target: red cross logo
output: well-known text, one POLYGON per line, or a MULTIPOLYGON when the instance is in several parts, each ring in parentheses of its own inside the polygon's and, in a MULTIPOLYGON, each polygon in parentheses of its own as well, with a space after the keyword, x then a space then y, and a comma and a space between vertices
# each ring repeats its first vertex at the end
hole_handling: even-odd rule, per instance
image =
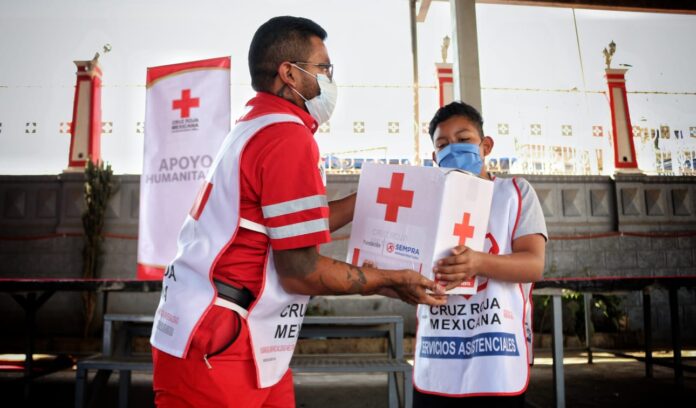
POLYGON ((413 203, 414 191, 410 190, 403 190, 403 185, 405 174, 403 173, 393 173, 391 179, 390 186, 389 188, 381 187, 378 190, 377 203, 386 205, 385 221, 396 222, 398 217, 398 212, 400 207, 411 208, 413 203))
POLYGON ((191 89, 185 89, 181 91, 181 99, 172 101, 172 110, 180 109, 180 118, 188 118, 190 115, 190 109, 199 107, 200 98, 191 98, 191 89))
POLYGON ((465 245, 467 238, 472 238, 474 235, 474 227, 470 225, 470 213, 465 212, 463 215, 462 222, 454 225, 453 235, 460 237, 458 243, 460 245, 465 245))

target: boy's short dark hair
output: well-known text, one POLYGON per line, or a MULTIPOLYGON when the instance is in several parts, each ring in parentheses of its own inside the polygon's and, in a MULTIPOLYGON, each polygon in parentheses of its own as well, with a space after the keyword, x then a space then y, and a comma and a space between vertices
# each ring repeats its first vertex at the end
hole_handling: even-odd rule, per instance
POLYGON ((258 28, 251 42, 248 55, 248 62, 251 78, 252 88, 256 91, 269 91, 281 63, 285 61, 306 61, 309 56, 309 39, 313 36, 319 37, 323 42, 327 36, 326 31, 316 23, 306 18, 287 16, 279 16, 269 20, 258 28))
POLYGON ((461 116, 466 118, 472 122, 477 128, 480 137, 482 140, 484 136, 483 127, 483 120, 481 115, 477 109, 461 101, 454 101, 444 106, 436 112, 429 125, 429 133, 432 141, 434 133, 438 125, 454 116, 461 116))

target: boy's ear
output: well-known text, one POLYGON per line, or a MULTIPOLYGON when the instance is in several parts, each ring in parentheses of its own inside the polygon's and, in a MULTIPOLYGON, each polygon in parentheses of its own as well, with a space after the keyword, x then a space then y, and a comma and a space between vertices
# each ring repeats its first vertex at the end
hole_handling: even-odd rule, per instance
POLYGON ((437 164, 437 156, 435 150, 434 152, 433 150, 432 155, 433 162, 437 164))
POLYGON ((485 157, 489 155, 493 149, 494 145, 494 140, 489 136, 485 136, 482 141, 483 150, 484 156, 485 157))

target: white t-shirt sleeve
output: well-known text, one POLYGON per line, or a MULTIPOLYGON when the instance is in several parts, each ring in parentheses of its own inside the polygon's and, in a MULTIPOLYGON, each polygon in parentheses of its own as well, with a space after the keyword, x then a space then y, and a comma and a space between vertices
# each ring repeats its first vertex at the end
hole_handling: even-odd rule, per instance
POLYGON ((515 180, 520 192, 521 200, 521 209, 517 227, 512 238, 513 240, 526 235, 537 234, 541 234, 547 242, 548 240, 548 235, 543 211, 537 196, 533 188, 526 179, 517 177, 515 180))

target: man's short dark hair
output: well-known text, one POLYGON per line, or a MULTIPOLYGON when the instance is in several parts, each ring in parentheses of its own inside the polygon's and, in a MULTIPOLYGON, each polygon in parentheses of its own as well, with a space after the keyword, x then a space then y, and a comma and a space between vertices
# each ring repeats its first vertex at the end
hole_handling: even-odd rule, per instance
POLYGON ((255 91, 269 91, 281 63, 285 61, 306 61, 310 53, 309 41, 312 36, 319 37, 323 42, 327 36, 326 31, 316 23, 306 18, 287 16, 279 16, 269 20, 258 28, 251 42, 248 57, 252 86, 255 91))
POLYGON ((429 133, 432 140, 438 125, 454 116, 461 116, 472 122, 477 128, 480 137, 482 140, 484 136, 483 127, 483 120, 481 115, 477 109, 461 101, 454 101, 440 108, 435 114, 429 125, 429 133))

